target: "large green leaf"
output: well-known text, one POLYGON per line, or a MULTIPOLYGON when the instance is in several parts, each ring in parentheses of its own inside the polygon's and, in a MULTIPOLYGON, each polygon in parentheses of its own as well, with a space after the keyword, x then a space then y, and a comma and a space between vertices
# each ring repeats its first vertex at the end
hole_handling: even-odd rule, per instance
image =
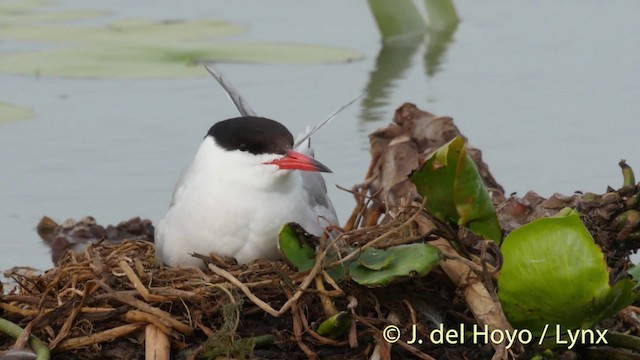
POLYGON ((408 279, 427 275, 433 268, 439 264, 440 256, 440 251, 435 247, 428 244, 418 243, 414 244, 398 245, 384 250, 380 249, 368 248, 364 250, 357 260, 352 262, 349 269, 349 274, 352 279, 359 284, 370 287, 378 287, 385 286, 391 283, 408 279))
POLYGON ((33 117, 34 114, 32 110, 25 108, 19 107, 6 103, 0 102, 0 124, 6 122, 20 120, 24 120, 33 117))
POLYGON ((465 226, 475 233, 487 239, 498 241, 501 239, 501 232, 495 211, 489 195, 485 188, 477 168, 467 153, 463 138, 457 137, 440 148, 428 159, 422 167, 411 175, 411 180, 416 186, 418 193, 427 199, 426 208, 440 220, 456 223, 461 226, 465 226))
MULTIPOLYGON (((547 324, 560 325, 563 329, 586 328, 632 303, 637 296, 632 290, 636 282, 630 279, 624 279, 610 287, 609 282, 609 275, 603 254, 574 211, 558 217, 538 219, 515 230, 505 238, 502 248, 504 260, 499 279, 499 297, 506 315, 514 327, 528 330, 539 335, 547 324)), ((553 326, 547 334, 551 335, 556 330, 553 326)))

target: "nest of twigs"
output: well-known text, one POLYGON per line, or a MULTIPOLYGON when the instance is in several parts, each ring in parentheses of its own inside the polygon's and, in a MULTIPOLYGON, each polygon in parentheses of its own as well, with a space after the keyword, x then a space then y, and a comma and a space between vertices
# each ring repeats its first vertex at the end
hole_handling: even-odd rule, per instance
MULTIPOLYGON (((493 275, 500 266, 500 250, 491 242, 482 241, 463 229, 456 229, 432 219, 406 177, 434 149, 460 134, 450 118, 437 117, 406 103, 397 112, 392 125, 371 135, 372 162, 364 182, 352 189, 357 204, 351 217, 340 233, 339 241, 357 249, 350 257, 367 247, 383 248, 400 244, 427 241, 439 248, 443 255, 440 265, 426 276, 378 288, 368 288, 347 280, 337 283, 326 273, 323 248, 319 250, 314 268, 305 272, 298 272, 286 262, 257 260, 247 265, 239 265, 232 259, 198 255, 206 264, 207 268, 154 268, 154 249, 147 223, 136 218, 132 226, 117 227, 129 239, 133 229, 142 233, 141 240, 117 242, 114 229, 108 242, 98 241, 79 253, 67 252, 52 269, 40 274, 12 271, 5 273, 18 285, 0 298, 0 317, 26 328, 51 350, 54 358, 75 359, 134 359, 147 357, 181 359, 251 358, 274 359, 366 359, 373 358, 468 359, 509 358, 529 351, 517 343, 508 349, 502 344, 450 341, 444 345, 431 342, 429 333, 435 329, 469 329, 474 325, 486 326, 490 329, 511 329, 497 299, 493 275), (318 330, 320 323, 338 312, 350 318, 348 329, 340 336, 321 335, 318 330), (385 329, 398 331, 401 339, 389 343, 385 329)), ((607 255, 613 276, 624 272, 629 265, 628 256, 640 243, 628 226, 614 227, 614 220, 631 209, 638 209, 640 189, 630 186, 601 196, 576 194, 570 197, 555 195, 547 200, 531 192, 522 198, 513 196, 506 198, 483 162, 479 149, 469 149, 497 208, 501 226, 508 232, 534 218, 553 214, 566 206, 579 209, 595 239, 607 255)), ((640 336, 640 309, 631 306, 604 324, 610 329, 640 336)), ((46 232, 46 241, 66 243, 58 238, 64 229, 51 225, 46 232)), ((0 337, 0 349, 25 346, 26 341, 14 346, 14 339, 0 337)), ((556 353, 573 358, 581 353, 579 348, 571 351, 557 349, 556 353)), ((82 234, 102 233, 89 221, 90 232, 83 230, 82 234)))

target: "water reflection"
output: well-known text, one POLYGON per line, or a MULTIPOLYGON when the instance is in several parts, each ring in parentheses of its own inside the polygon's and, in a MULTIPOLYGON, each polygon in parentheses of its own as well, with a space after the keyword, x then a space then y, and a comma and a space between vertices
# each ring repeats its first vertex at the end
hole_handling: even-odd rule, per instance
POLYGON ((440 69, 440 65, 457 28, 457 22, 441 31, 435 31, 391 42, 384 42, 377 56, 375 68, 370 74, 369 81, 366 87, 365 97, 361 103, 361 113, 359 118, 365 121, 376 121, 388 116, 388 108, 391 90, 395 84, 412 65, 412 59, 420 48, 425 44, 424 67, 427 78, 433 77, 440 69))
POLYGON ((426 49, 424 57, 424 66, 427 77, 433 77, 440 69, 440 65, 449 46, 453 40, 453 36, 458 26, 458 22, 449 27, 437 32, 431 32, 426 35, 427 42, 426 43, 426 49))

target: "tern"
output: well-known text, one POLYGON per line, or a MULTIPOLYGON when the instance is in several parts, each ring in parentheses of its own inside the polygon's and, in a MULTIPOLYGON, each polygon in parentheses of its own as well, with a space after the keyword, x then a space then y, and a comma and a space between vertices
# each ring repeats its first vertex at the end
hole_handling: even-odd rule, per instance
POLYGON ((175 187, 168 212, 158 225, 155 232, 156 260, 157 265, 179 266, 190 265, 203 267, 203 262, 190 254, 195 253, 205 254, 214 253, 234 258, 240 263, 247 263, 257 258, 278 259, 277 238, 280 227, 289 222, 297 222, 309 233, 321 236, 328 225, 339 225, 336 212, 327 194, 327 186, 320 172, 331 172, 327 167, 315 159, 309 139, 312 134, 331 120, 341 111, 359 98, 354 99, 313 128, 309 128, 295 139, 287 128, 277 121, 258 116, 233 86, 211 67, 204 67, 221 85, 242 116, 220 121, 209 129, 192 162, 183 172, 175 187))

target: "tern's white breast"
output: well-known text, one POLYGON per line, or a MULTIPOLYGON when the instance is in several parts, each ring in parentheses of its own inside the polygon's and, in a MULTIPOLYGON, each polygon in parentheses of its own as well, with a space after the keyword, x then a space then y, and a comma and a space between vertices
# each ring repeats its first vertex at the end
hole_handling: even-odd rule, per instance
POLYGON ((227 151, 217 146, 211 138, 206 138, 200 147, 189 169, 183 176, 175 191, 171 207, 163 220, 159 223, 156 233, 157 260, 171 266, 184 265, 201 265, 200 261, 188 255, 194 252, 205 254, 213 252, 236 258, 242 264, 256 258, 277 258, 277 232, 282 225, 292 221, 300 223, 306 230, 317 235, 323 233, 318 217, 310 205, 308 196, 303 189, 300 172, 278 170, 277 166, 263 164, 274 159, 278 155, 258 155, 237 151, 227 151))

